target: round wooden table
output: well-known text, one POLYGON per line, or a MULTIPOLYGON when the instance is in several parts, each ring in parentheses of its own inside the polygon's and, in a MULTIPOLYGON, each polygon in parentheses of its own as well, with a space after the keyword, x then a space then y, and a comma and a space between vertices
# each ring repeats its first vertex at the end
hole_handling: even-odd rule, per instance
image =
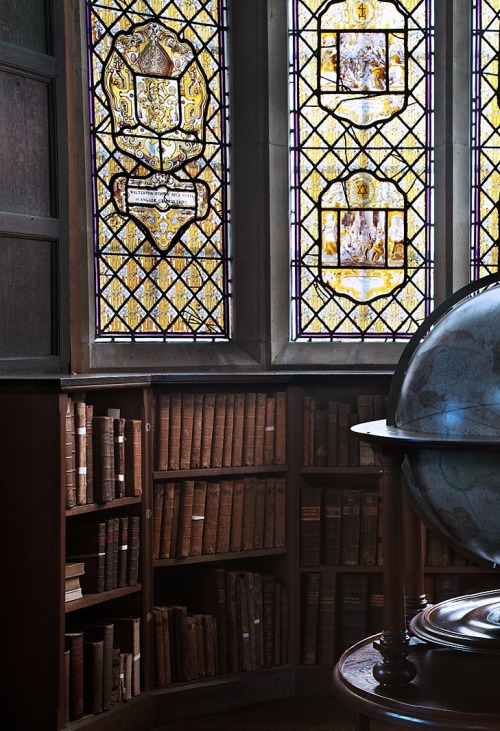
POLYGON ((379 652, 373 645, 380 635, 363 640, 350 648, 343 654, 334 670, 333 677, 334 688, 340 699, 357 712, 357 731, 369 730, 369 718, 373 718, 405 728, 416 729, 431 729, 435 731, 500 731, 500 656, 434 646, 415 639, 410 640, 408 657, 415 665, 417 670, 415 679, 407 685, 387 687, 380 685, 373 677, 373 668, 380 658, 379 652))

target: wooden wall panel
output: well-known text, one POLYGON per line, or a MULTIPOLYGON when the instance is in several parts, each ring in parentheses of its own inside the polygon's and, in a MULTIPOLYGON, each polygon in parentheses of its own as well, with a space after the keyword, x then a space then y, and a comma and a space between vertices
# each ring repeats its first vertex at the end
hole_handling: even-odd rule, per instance
POLYGON ((23 357, 42 357, 51 355, 53 350, 52 297, 51 289, 53 282, 53 243, 48 241, 38 241, 0 237, 0 273, 3 273, 0 291, 0 358, 23 357))
POLYGON ((0 5, 0 40, 18 46, 42 53, 48 52, 46 34, 46 19, 45 2, 38 0, 4 0, 0 5))

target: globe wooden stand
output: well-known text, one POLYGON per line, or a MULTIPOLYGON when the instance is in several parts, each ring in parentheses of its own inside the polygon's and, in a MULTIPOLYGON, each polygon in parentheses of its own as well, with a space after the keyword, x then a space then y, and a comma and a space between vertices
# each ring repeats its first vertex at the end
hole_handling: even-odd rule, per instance
POLYGON ((417 640, 410 640, 407 629, 408 620, 426 608, 420 522, 405 504, 401 487, 401 466, 404 455, 418 449, 462 449, 498 450, 498 439, 470 438, 465 445, 461 438, 415 433, 389 426, 384 420, 357 425, 352 430, 375 448, 380 469, 380 484, 384 509, 383 575, 384 587, 383 634, 369 638, 347 650, 336 665, 333 676, 334 687, 339 696, 357 711, 357 731, 369 729, 369 716, 409 728, 446 730, 497 731, 500 727, 500 697, 498 693, 498 655, 437 646, 417 640))

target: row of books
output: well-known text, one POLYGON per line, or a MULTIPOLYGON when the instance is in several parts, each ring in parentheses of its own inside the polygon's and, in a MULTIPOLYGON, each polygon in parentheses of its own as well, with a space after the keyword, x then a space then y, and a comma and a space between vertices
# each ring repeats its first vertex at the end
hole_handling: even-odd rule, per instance
POLYGON ((382 513, 379 493, 375 490, 350 487, 327 487, 303 486, 300 490, 300 561, 303 566, 334 565, 382 565, 382 513))
POLYGON ((353 425, 386 417, 386 396, 379 394, 358 394, 355 403, 332 400, 323 400, 310 396, 304 396, 302 403, 302 466, 369 466, 375 464, 374 452, 370 444, 362 441, 350 430, 353 425))
POLYGON ((158 396, 156 404, 155 467, 156 471, 262 465, 281 465, 286 463, 286 392, 277 392, 271 395, 253 392, 239 393, 220 393, 163 393, 158 396))
POLYGON ((450 548, 447 544, 444 539, 432 532, 430 529, 426 528, 424 537, 425 541, 425 565, 432 567, 461 566, 470 565, 477 565, 475 562, 461 555, 456 551, 450 548))
POLYGON ((95 622, 90 622, 80 626, 68 628, 65 637, 66 720, 76 720, 87 714, 100 713, 119 703, 127 701, 140 693, 140 619, 136 617, 122 617, 95 622))
POLYGON ((247 571, 229 571, 223 568, 209 570, 205 575, 200 612, 190 612, 186 606, 178 605, 155 606, 154 610, 155 662, 155 683, 159 686, 222 674, 250 671, 287 663, 288 625, 288 590, 271 575, 247 571))
POLYGON ((302 663, 306 665, 333 665, 342 652, 360 640, 381 631, 383 626, 382 574, 348 573, 336 574, 330 570, 319 573, 311 572, 305 575, 303 612, 302 663))
POLYGON ((159 559, 272 548, 285 546, 285 478, 258 478, 253 476, 240 479, 216 481, 190 480, 156 482, 154 486, 153 517, 153 558, 159 559))
POLYGON ((67 563, 80 562, 84 564, 84 573, 79 577, 83 594, 99 593, 125 586, 135 586, 138 582, 140 538, 140 516, 128 516, 112 517, 102 521, 90 519, 84 520, 74 520, 68 528, 66 540, 67 563))
POLYGON ((106 416, 94 415, 94 405, 68 398, 65 420, 65 463, 66 485, 66 508, 97 502, 103 503, 118 498, 142 495, 142 422, 138 419, 125 419, 120 417, 119 410, 109 409, 106 416))

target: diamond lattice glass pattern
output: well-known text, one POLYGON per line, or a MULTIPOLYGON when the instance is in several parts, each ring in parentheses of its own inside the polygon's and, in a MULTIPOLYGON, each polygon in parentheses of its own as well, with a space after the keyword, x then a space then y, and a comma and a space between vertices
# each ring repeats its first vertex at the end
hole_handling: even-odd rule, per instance
POLYGON ((432 191, 432 49, 431 0, 407 0, 403 2, 376 0, 290 0, 292 235, 292 337, 296 340, 403 340, 409 338, 431 309, 433 271, 430 211, 432 191))
POLYGON ((223 340, 229 338, 228 203, 227 120, 225 66, 225 3, 221 0, 143 0, 87 0, 87 14, 94 208, 96 295, 96 334, 98 339, 160 339, 223 340))

